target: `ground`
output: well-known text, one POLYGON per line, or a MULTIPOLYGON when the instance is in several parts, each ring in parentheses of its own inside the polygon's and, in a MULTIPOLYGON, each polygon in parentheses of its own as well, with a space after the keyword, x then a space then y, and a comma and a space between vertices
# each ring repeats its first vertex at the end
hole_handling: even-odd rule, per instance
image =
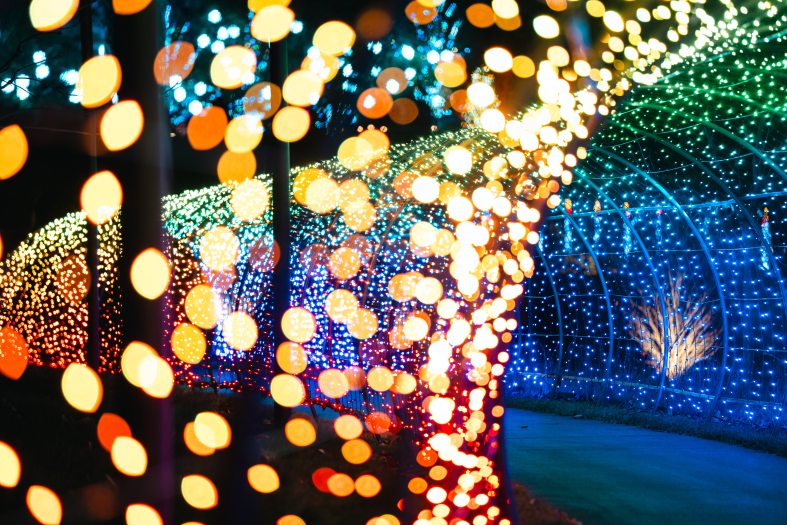
POLYGON ((641 409, 623 404, 599 403, 585 400, 523 397, 511 395, 506 398, 506 406, 538 412, 567 416, 575 416, 607 422, 634 426, 677 434, 689 435, 723 442, 772 453, 787 458, 787 426, 773 422, 758 424, 749 420, 731 418, 724 420, 716 418, 707 419, 700 416, 691 417, 686 415, 670 414, 663 410, 655 412, 649 409, 641 409))
MULTIPOLYGON (((316 409, 319 431, 317 442, 311 446, 299 449, 288 443, 281 428, 275 424, 271 401, 263 397, 189 390, 181 385, 174 391, 170 406, 173 427, 171 451, 178 474, 204 474, 215 482, 220 492, 218 508, 207 511, 192 510, 177 496, 176 511, 180 523, 189 519, 207 523, 242 523, 239 515, 256 517, 255 524, 274 523, 279 516, 290 513, 300 515, 310 524, 362 525, 371 517, 396 510, 397 499, 404 495, 408 475, 400 466, 400 455, 413 452, 396 438, 377 441, 370 433, 365 436, 378 453, 364 465, 350 465, 341 457, 341 442, 331 430, 334 412, 316 409), (222 413, 233 424, 232 446, 209 457, 196 457, 186 451, 181 435, 184 425, 203 409, 222 413), (377 497, 368 499, 355 495, 342 499, 316 491, 310 475, 319 467, 328 467, 357 476, 363 473, 375 474, 384 488, 377 497), (252 493, 246 481, 245 464, 268 463, 276 468, 281 478, 281 489, 270 495, 252 493)), ((9 443, 18 451, 22 461, 22 478, 18 487, 11 490, 0 488, 0 524, 26 525, 36 523, 24 507, 25 491, 30 484, 43 484, 55 490, 62 498, 64 509, 63 523, 124 524, 122 509, 124 505, 137 500, 135 495, 150 477, 137 482, 119 474, 110 462, 109 454, 99 446, 96 431, 97 414, 82 414, 67 405, 60 391, 61 371, 30 367, 18 382, 0 376, 0 440, 9 443)), ((525 525, 573 525, 573 521, 558 509, 536 498, 520 485, 516 488, 517 504, 525 525)), ((104 399, 101 409, 131 416, 120 397, 129 395, 129 388, 120 376, 104 377, 104 399)), ((311 415, 310 409, 302 409, 304 415, 311 415)))
POLYGON ((514 481, 526 484, 533 494, 550 502, 586 525, 601 524, 712 524, 717 525, 746 523, 769 524, 783 523, 787 510, 787 458, 714 441, 589 420, 508 409, 505 424, 509 471, 514 481))

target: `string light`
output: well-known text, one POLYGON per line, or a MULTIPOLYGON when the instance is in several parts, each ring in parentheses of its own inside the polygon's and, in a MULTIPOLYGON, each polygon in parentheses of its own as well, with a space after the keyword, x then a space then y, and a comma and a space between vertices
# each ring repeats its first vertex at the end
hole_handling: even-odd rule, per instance
MULTIPOLYGON (((677 2, 637 14, 637 24, 594 0, 585 9, 616 35, 603 35, 602 67, 573 62, 561 45, 550 46, 540 62, 493 47, 486 58, 489 70, 536 77, 539 103, 510 118, 502 112, 492 73, 481 69, 469 75, 451 36, 438 45, 433 37, 452 30, 453 3, 413 1, 404 11, 413 24, 423 27, 418 65, 437 80, 422 90, 435 115, 461 108, 466 127, 393 146, 382 132, 370 127, 345 140, 336 159, 293 169, 291 305, 281 320, 272 318, 271 275, 279 252, 272 235, 269 176, 227 177, 223 184, 166 198, 163 217, 169 241, 165 280, 135 288, 146 297, 167 296, 165 330, 175 355, 166 361, 144 343, 132 342, 120 356, 117 306, 104 308, 102 369, 122 372, 128 381, 154 398, 168 398, 176 380, 187 385, 265 391, 281 406, 320 405, 353 415, 335 426, 347 462, 364 464, 369 454, 357 432, 361 422, 374 435, 406 430, 418 451, 413 460, 424 472, 408 484, 418 499, 419 524, 456 516, 478 523, 511 523, 504 514, 500 449, 503 380, 515 335, 513 386, 564 388, 575 393, 590 383, 604 383, 606 397, 670 402, 670 408, 687 410, 743 403, 746 415, 778 406, 782 364, 767 354, 746 358, 752 347, 770 350, 783 343, 784 332, 744 330, 749 322, 776 319, 787 303, 780 276, 756 298, 757 309, 741 295, 753 285, 755 267, 781 272, 772 249, 782 238, 764 214, 759 229, 743 202, 772 199, 787 175, 768 154, 779 140, 733 120, 734 114, 772 118, 784 93, 743 95, 725 90, 750 74, 746 67, 727 68, 728 62, 754 57, 759 83, 770 67, 783 67, 783 56, 762 53, 783 44, 776 10, 762 3, 748 18, 726 4, 719 22, 703 9, 677 2), (731 198, 752 232, 732 241, 693 215, 695 209, 725 207, 731 198), (667 41, 690 34, 688 13, 697 16, 691 39, 674 53, 659 39, 642 40, 643 24, 676 19, 667 41), (757 190, 733 176, 736 162, 755 162, 757 190), (716 285, 716 297, 683 288, 710 278, 716 285), (595 117, 609 117, 605 129, 584 146, 595 117), (538 323, 559 327, 557 353, 548 349, 556 337, 533 328, 538 323), (520 328, 516 305, 527 295, 527 335, 520 328), (694 202, 671 185, 698 189, 708 203, 694 202), (547 309, 538 291, 550 287, 555 300, 554 312, 547 309), (278 322, 289 341, 274 348, 272 332, 278 322), (657 144, 658 159, 643 157, 641 141, 657 144), (693 98, 698 90, 712 102, 705 111, 693 98), (571 205, 557 194, 573 181, 571 205), (468 75, 472 80, 463 95, 450 100, 468 75), (688 178, 699 170, 715 187, 688 178), (662 172, 677 173, 669 186, 659 182, 662 172), (779 374, 764 387, 764 366, 779 374), (686 140, 685 131, 702 126, 705 132, 686 140), (709 75, 726 82, 697 86, 709 75), (760 26, 770 16, 774 37, 760 26), (621 198, 648 202, 620 206, 621 198), (717 108, 729 109, 719 125, 717 108), (598 344, 606 326, 608 346, 598 344)), ((85 216, 74 213, 34 235, 3 262, 2 287, 4 302, 14 301, 2 322, 18 328, 31 362, 66 368, 64 395, 78 410, 96 411, 102 398, 100 381, 85 395, 73 381, 85 359, 87 282, 95 278, 115 306, 120 302, 114 265, 120 250, 117 215, 99 228, 100 264, 97 276, 87 272, 85 216)), ((367 119, 381 118, 393 110, 402 75, 392 71, 384 85, 358 90, 349 56, 355 47, 355 30, 342 22, 330 21, 316 29, 312 40, 329 73, 301 69, 281 96, 304 107, 317 103, 326 79, 342 71, 344 92, 360 91, 354 108, 367 119)), ((227 29, 199 47, 215 53, 210 72, 213 88, 231 90, 256 83, 258 48, 228 41, 227 29)), ((123 149, 136 142, 145 121, 133 100, 108 107, 102 120, 102 138, 109 149, 123 149), (132 126, 114 123, 130 115, 132 126)), ((232 430, 221 415, 203 411, 184 427, 183 437, 190 451, 203 456, 230 445, 232 430)), ((320 469, 312 476, 316 487, 337 497, 374 497, 382 488, 377 477, 320 469)), ((124 429, 107 440, 113 465, 126 476, 143 476, 147 470, 147 451, 124 429)), ((252 151, 262 138, 262 116, 235 112, 224 130, 225 145, 236 156, 252 151)), ((306 109, 287 107, 274 116, 273 134, 287 141, 303 137, 311 122, 306 109)), ((183 499, 196 508, 212 508, 219 501, 215 485, 202 475, 188 475, 181 484, 183 499)), ((285 435, 294 446, 309 446, 316 440, 316 425, 298 414, 287 423, 285 435)), ((514 0, 493 0, 493 22, 506 31, 522 24, 518 5, 514 0)), ((39 521, 59 519, 59 499, 40 491, 27 504, 39 521)), ((262 492, 277 490, 276 473, 257 469, 248 481, 262 492)), ((127 522, 161 521, 155 510, 142 504, 127 507, 127 522)), ((204 102, 176 94, 172 97, 202 119, 204 102)), ((551 16, 533 27, 544 38, 557 38, 551 16)), ((415 61, 414 47, 400 48, 401 59, 415 61)), ((484 26, 484 9, 474 9, 471 17, 484 26)), ((222 13, 213 9, 206 19, 220 24, 222 13)), ((381 54, 383 44, 369 43, 371 54, 381 54)), ((215 147, 215 136, 196 145, 215 147)))
POLYGON ((553 210, 544 226, 536 273, 530 283, 522 316, 527 322, 512 350, 515 359, 507 380, 511 388, 531 392, 555 389, 579 395, 592 383, 607 386, 600 398, 631 403, 642 408, 653 407, 658 399, 670 412, 714 416, 730 419, 781 421, 784 410, 779 386, 787 364, 774 353, 785 344, 785 302, 783 278, 783 230, 772 236, 769 221, 784 214, 784 170, 779 163, 777 139, 786 128, 778 109, 785 94, 781 84, 768 79, 784 64, 781 37, 740 48, 734 57, 688 59, 683 68, 653 86, 640 88, 626 102, 627 111, 611 115, 603 131, 592 138, 586 157, 574 170, 575 183, 564 193, 570 208, 553 210), (756 70, 761 82, 771 86, 771 90, 741 90, 736 87, 756 70), (664 340, 663 320, 654 276, 659 281, 669 321, 668 341, 664 340), (603 210, 592 212, 593 200, 598 199, 603 210), (608 295, 603 293, 601 279, 607 283, 608 295), (665 361, 664 345, 672 347, 665 361))

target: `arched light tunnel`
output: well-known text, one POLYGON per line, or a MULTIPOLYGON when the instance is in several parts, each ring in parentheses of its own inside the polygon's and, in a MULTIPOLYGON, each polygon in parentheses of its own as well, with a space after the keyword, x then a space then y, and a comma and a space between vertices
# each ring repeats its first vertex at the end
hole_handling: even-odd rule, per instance
MULTIPOLYGON (((686 58, 654 84, 635 86, 602 123, 579 153, 572 184, 561 189, 562 204, 544 214, 539 244, 528 249, 536 263, 533 277, 524 281, 527 287, 506 379, 510 393, 584 397, 682 413, 769 422, 782 420, 787 390, 787 294, 784 281, 787 139, 787 79, 783 35, 778 33, 757 42, 743 42, 700 58, 686 58)), ((372 367, 379 353, 393 368, 414 366, 418 351, 396 345, 390 334, 401 311, 390 295, 390 281, 397 272, 445 272, 441 262, 429 267, 407 246, 411 226, 421 220, 438 226, 448 222, 445 214, 412 201, 406 171, 439 174, 442 169, 434 152, 462 142, 482 156, 494 154, 494 136, 469 128, 390 147, 390 165, 361 184, 335 160, 319 165, 365 190, 377 208, 358 215, 382 223, 364 238, 337 216, 316 215, 293 202, 293 236, 300 252, 293 261, 293 298, 321 313, 330 275, 324 262, 312 263, 347 245, 364 258, 357 291, 360 304, 380 312, 377 342, 353 339, 344 327, 328 329, 313 341, 313 380, 324 367, 372 367)), ((166 198, 165 223, 177 268, 171 284, 172 324, 183 321, 186 292, 203 279, 198 253, 201 234, 217 226, 233 228, 242 247, 237 274, 225 282, 219 277, 207 282, 222 294, 226 311, 245 310, 257 321, 260 337, 253 351, 238 353, 228 347, 221 329, 209 333, 211 348, 199 366, 175 366, 179 379, 190 384, 241 387, 246 380, 257 385, 274 372, 269 295, 273 240, 270 213, 248 225, 234 216, 230 203, 232 188, 220 185, 166 198)), ((73 213, 36 233, 6 262, 9 278, 0 283, 15 306, 2 314, 34 335, 32 362, 55 367, 84 357, 85 307, 54 294, 63 264, 79 277, 86 248, 85 218, 73 213), (55 316, 62 321, 56 327, 47 322, 55 316)), ((102 366, 117 371, 121 336, 118 300, 102 305, 102 366)), ((103 245, 99 279, 105 299, 116 293, 117 223, 100 227, 103 245)), ((342 403, 360 407, 378 394, 370 392, 342 403)), ((306 189, 295 178, 295 198, 306 189)), ((451 179, 456 186, 469 184, 466 177, 451 179)))
POLYGON ((515 341, 515 364, 507 375, 510 390, 537 395, 552 394, 618 401, 642 408, 660 408, 675 412, 772 422, 783 417, 787 363, 787 298, 783 276, 785 197, 787 193, 784 102, 787 89, 783 45, 766 41, 687 65, 653 85, 638 87, 625 99, 592 138, 563 197, 568 201, 551 212, 543 224, 536 273, 529 283, 522 309, 523 326, 515 341))

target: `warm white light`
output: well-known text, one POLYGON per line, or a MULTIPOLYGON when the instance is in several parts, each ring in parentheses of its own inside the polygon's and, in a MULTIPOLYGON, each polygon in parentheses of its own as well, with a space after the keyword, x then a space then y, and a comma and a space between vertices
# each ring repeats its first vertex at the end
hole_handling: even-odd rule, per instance
POLYGON ((539 15, 533 19, 533 26, 536 33, 543 38, 548 39, 556 38, 560 33, 560 28, 556 20, 552 17, 548 15, 539 15))
POLYGON ((504 129, 506 124, 506 119, 502 112, 497 109, 490 108, 483 111, 480 118, 481 125, 483 128, 491 133, 498 133, 504 129))
POLYGON ((485 108, 491 105, 495 101, 496 97, 494 90, 490 85, 482 82, 475 82, 468 87, 467 92, 467 96, 470 103, 480 108, 485 108))
POLYGON ((459 175, 465 175, 471 171, 473 162, 472 153, 462 146, 453 146, 446 149, 444 153, 444 161, 450 172, 459 175))
POLYGON ((488 68, 497 73, 502 73, 510 70, 513 65, 513 58, 511 54, 507 49, 500 47, 493 47, 484 52, 484 60, 488 68))
POLYGON ((434 202, 439 197, 439 183, 433 177, 427 176, 420 176, 412 183, 412 191, 413 195, 419 202, 426 203, 434 202))

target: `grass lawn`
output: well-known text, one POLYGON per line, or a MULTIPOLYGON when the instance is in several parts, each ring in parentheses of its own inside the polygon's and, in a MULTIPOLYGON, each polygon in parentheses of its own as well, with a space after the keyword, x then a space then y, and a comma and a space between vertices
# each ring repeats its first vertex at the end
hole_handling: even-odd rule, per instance
POLYGON ((643 411, 619 405, 603 405, 588 401, 541 398, 528 398, 509 395, 506 399, 506 406, 538 412, 575 417, 581 417, 610 423, 630 425, 654 430, 694 436, 724 442, 771 453, 787 458, 787 428, 757 428, 750 425, 709 420, 679 415, 670 415, 661 412, 643 411))

